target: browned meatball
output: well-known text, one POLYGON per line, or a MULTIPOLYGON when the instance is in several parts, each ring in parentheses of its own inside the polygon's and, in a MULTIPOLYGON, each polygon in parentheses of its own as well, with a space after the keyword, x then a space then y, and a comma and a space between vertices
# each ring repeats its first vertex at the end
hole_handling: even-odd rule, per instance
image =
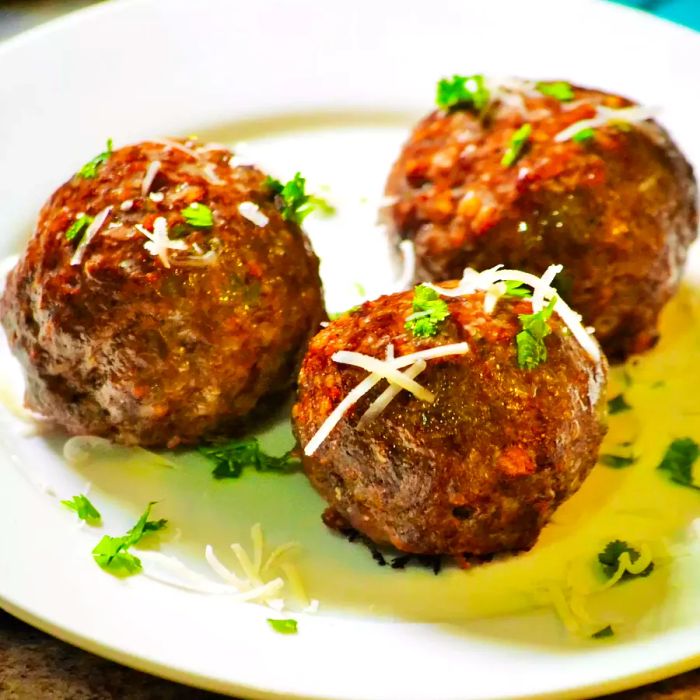
POLYGON ((372 421, 358 425, 365 411, 387 385, 383 380, 351 407, 314 453, 303 457, 304 470, 314 486, 330 505, 324 517, 328 524, 343 520, 379 544, 389 544, 405 552, 424 554, 482 554, 530 548, 557 506, 577 490, 595 463, 604 432, 606 361, 592 359, 555 314, 548 322, 551 332, 544 340, 548 358, 530 370, 520 368, 515 336, 522 330, 518 314, 530 314, 533 308, 527 299, 502 298, 492 314, 484 310, 484 292, 445 300, 449 313, 434 337, 415 337, 404 325, 412 310, 412 292, 380 297, 332 323, 312 339, 300 373, 298 400, 293 410, 294 430, 301 446, 306 447, 321 425, 351 390, 368 375, 365 370, 333 361, 334 352, 348 350, 384 359, 391 343, 396 358, 426 349, 465 341, 470 349, 464 354, 431 359, 416 380, 435 395, 431 404, 403 391, 372 421))
POLYGON ((697 234, 696 184, 692 169, 664 129, 652 120, 629 124, 611 123, 580 134, 577 140, 555 141, 555 136, 576 123, 596 116, 598 106, 621 109, 632 104, 628 99, 576 86, 565 101, 541 94, 533 85, 523 83, 497 95, 483 112, 461 107, 433 112, 415 127, 388 179, 386 194, 397 197, 389 218, 393 235, 416 242, 418 280, 456 279, 467 266, 481 270, 500 264, 541 274, 550 263, 563 263, 568 275, 560 280, 562 295, 596 328, 598 339, 611 360, 620 361, 631 353, 644 351, 656 342, 658 313, 677 289, 688 247, 697 234), (529 138, 511 165, 503 165, 503 157, 517 129, 527 123, 532 128, 529 138))
POLYGON ((34 234, 15 269, 9 274, 0 312, 12 348, 27 373, 26 404, 66 428, 70 433, 102 435, 124 443, 155 446, 185 444, 230 430, 266 396, 290 386, 307 342, 325 315, 317 259, 298 224, 283 219, 264 174, 254 167, 235 167, 228 163, 232 155, 225 147, 151 141, 103 154, 94 168, 87 167, 59 188, 42 209, 34 234))

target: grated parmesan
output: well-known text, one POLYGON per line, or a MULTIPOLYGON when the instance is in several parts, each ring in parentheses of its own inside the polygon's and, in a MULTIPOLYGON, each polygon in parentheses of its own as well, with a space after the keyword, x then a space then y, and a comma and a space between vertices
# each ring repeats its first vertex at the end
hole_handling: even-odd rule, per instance
POLYGON ((160 161, 154 160, 149 163, 143 178, 141 188, 141 193, 142 197, 146 197, 149 193, 155 178, 160 169, 161 165, 160 161))
POLYGON ((601 105, 596 108, 596 116, 592 118, 578 121, 561 131, 554 137, 554 141, 559 143, 567 141, 584 129, 601 127, 609 124, 620 123, 625 123, 630 124, 643 122, 656 116, 659 110, 654 107, 634 106, 616 109, 611 108, 601 105))
POLYGON ((269 223, 269 218, 261 211, 259 206, 255 203, 250 201, 244 201, 238 205, 238 211, 242 216, 254 224, 259 227, 264 227, 269 223))
POLYGON ((86 248, 104 224, 111 212, 112 206, 107 206, 98 213, 86 230, 69 263, 73 266, 79 265, 82 261, 86 248))
POLYGON ((168 250, 186 250, 188 246, 183 240, 169 240, 167 220, 163 217, 157 217, 153 224, 153 232, 149 231, 139 223, 134 227, 149 239, 144 243, 144 247, 151 255, 159 257, 164 267, 169 268, 171 267, 168 255, 168 250))
MULTIPOLYGON (((313 454, 329 435, 348 410, 378 383, 383 377, 376 373, 371 373, 349 392, 346 396, 330 414, 305 446, 304 451, 305 455, 309 456, 313 454)), ((383 362, 393 368, 398 369, 409 366, 420 360, 429 360, 448 356, 466 354, 470 349, 466 342, 434 347, 399 357, 383 362)), ((376 361, 382 363, 381 359, 376 361)))

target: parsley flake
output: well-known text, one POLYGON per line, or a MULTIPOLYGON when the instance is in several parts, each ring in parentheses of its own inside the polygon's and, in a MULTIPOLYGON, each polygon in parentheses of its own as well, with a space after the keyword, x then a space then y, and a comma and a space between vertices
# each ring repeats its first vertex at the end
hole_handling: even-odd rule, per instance
POLYGON ((618 469, 628 467, 637 462, 637 458, 632 456, 626 456, 611 454, 601 454, 599 457, 599 462, 603 465, 611 468, 618 469))
POLYGON ((93 556, 97 564, 106 571, 116 576, 128 576, 138 573, 142 568, 140 559, 128 551, 131 546, 138 544, 145 534, 163 529, 168 522, 163 519, 153 521, 149 520, 150 511, 155 502, 150 502, 137 522, 124 536, 118 537, 104 536, 93 550, 93 556))
POLYGON ((576 133, 571 137, 573 142, 577 143, 581 143, 587 141, 591 139, 595 136, 595 129, 590 127, 581 130, 576 133))
POLYGON ((516 162, 521 155, 523 150, 530 138, 532 127, 530 123, 524 123, 512 136, 501 160, 501 165, 505 167, 510 167, 516 162))
POLYGON ((326 200, 320 196, 305 194, 306 179, 298 171, 292 179, 285 184, 278 180, 268 176, 264 183, 273 193, 283 219, 299 224, 313 211, 318 211, 326 216, 335 213, 335 208, 326 200))
POLYGON ((291 455, 291 450, 279 457, 270 456, 262 450, 257 438, 252 437, 240 440, 232 440, 225 443, 199 446, 198 451, 216 466, 212 473, 215 479, 236 478, 240 477, 245 467, 252 467, 259 472, 270 472, 289 473, 295 471, 299 465, 299 460, 291 455))
POLYGON ((212 210, 207 206, 203 204, 195 202, 180 212, 188 225, 198 228, 211 228, 214 223, 212 210))
POLYGON ((92 525, 98 524, 101 519, 101 515, 88 498, 84 494, 79 494, 68 500, 62 500, 61 503, 71 510, 75 511, 80 519, 92 525))
POLYGON ((561 81, 555 81, 553 82, 538 82, 536 85, 536 89, 543 95, 552 97, 562 102, 574 100, 575 95, 569 82, 561 81))
POLYGON ((490 94, 483 75, 464 76, 460 75, 453 75, 452 78, 443 78, 438 82, 436 96, 436 103, 439 108, 447 110, 454 108, 473 108, 478 111, 482 110, 489 104, 490 94))
POLYGON ((700 455, 700 446, 692 439, 687 437, 673 440, 667 449, 662 460, 657 468, 660 470, 668 472, 669 476, 672 481, 681 485, 696 489, 700 489, 700 485, 694 484, 693 473, 693 467, 695 463, 700 455))
POLYGON ((608 401, 608 411, 610 415, 613 415, 633 409, 632 406, 628 404, 623 394, 619 394, 608 401))
POLYGON ((273 630, 280 634, 290 635, 291 634, 297 634, 298 630, 298 625, 297 620, 289 618, 290 619, 278 619, 268 618, 267 621, 273 630))
POLYGON ((66 240, 71 241, 80 235, 94 221, 94 217, 84 214, 83 214, 73 222, 66 232, 65 236, 66 240))
POLYGON ((112 154, 113 150, 112 148, 113 144, 111 137, 106 143, 106 150, 96 156, 84 165, 82 167, 78 172, 78 176, 84 179, 93 179, 96 177, 99 166, 106 162, 112 154))
MULTIPOLYGON (((598 560, 607 578, 612 578, 618 570, 620 563, 620 558, 624 553, 628 554, 630 562, 633 564, 639 559, 640 553, 626 542, 619 540, 614 540, 607 544, 603 551, 598 554, 598 560)), ((626 570, 619 581, 627 580, 639 577, 646 577, 650 575, 654 568, 654 563, 651 562, 642 572, 636 574, 626 570)))
POLYGON ((508 280, 504 282, 506 289, 504 296, 527 299, 532 297, 532 291, 522 282, 514 280, 508 280))
POLYGON ((547 353, 544 338, 552 332, 547 322, 552 314, 557 299, 555 295, 546 307, 537 313, 529 314, 518 314, 523 330, 517 334, 516 339, 518 364, 521 369, 531 370, 547 360, 547 353))
POLYGON ((614 636, 614 631, 611 625, 607 625, 607 626, 592 634, 592 638, 596 639, 600 639, 607 638, 614 636))
POLYGON ((415 287, 412 305, 413 313, 406 318, 405 329, 411 331, 415 337, 430 337, 437 334, 439 325, 450 315, 447 304, 436 291, 429 287, 421 284, 415 287))

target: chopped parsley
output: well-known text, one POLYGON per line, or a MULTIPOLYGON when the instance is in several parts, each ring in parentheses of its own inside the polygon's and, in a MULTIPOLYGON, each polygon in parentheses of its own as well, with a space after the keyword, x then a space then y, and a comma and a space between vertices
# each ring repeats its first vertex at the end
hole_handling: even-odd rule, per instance
POLYGON ((413 313, 406 318, 405 329, 411 331, 415 337, 430 337, 436 335, 439 329, 439 325, 450 315, 447 304, 436 291, 429 287, 421 284, 415 287, 412 305, 413 313))
MULTIPOLYGON (((620 563, 620 559, 623 554, 627 553, 632 564, 633 564, 640 558, 640 553, 626 542, 619 540, 615 540, 608 543, 604 549, 598 555, 598 560, 607 578, 612 578, 618 570, 620 563)), ((642 572, 635 574, 626 570, 620 580, 622 581, 640 577, 648 577, 654 568, 654 563, 651 562, 642 572)))
POLYGON ((568 82, 562 81, 556 81, 552 82, 539 82, 535 85, 537 90, 544 95, 552 97, 563 102, 573 100, 575 96, 572 87, 568 82))
POLYGON ((198 228, 211 228, 214 224, 212 211, 209 207, 203 204, 195 202, 180 212, 188 225, 198 228))
POLYGON ((631 456, 626 456, 611 454, 601 454, 599 457, 599 462, 605 466, 616 469, 624 468, 636 463, 638 458, 631 456))
POLYGON ((517 334, 516 339, 518 364, 521 369, 533 369, 547 360, 547 353, 544 338, 552 332, 547 322, 552 314, 557 299, 555 295, 546 307, 537 313, 529 314, 518 314, 523 330, 517 334))
POLYGON ((113 150, 112 149, 113 143, 111 138, 107 140, 106 146, 106 150, 96 156, 84 165, 82 167, 78 172, 78 176, 84 179, 93 179, 96 177, 99 166, 106 162, 112 154, 113 150))
POLYGON ((692 439, 688 437, 673 440, 667 449, 662 460, 657 468, 660 470, 668 472, 670 479, 674 482, 691 488, 700 489, 700 485, 694 484, 693 471, 693 467, 695 463, 700 455, 700 446, 692 439))
POLYGON ((506 289, 504 296, 508 296, 527 299, 532 297, 532 290, 522 282, 513 280, 509 280, 504 282, 506 289))
POLYGON ((73 222, 66 232, 65 236, 66 240, 71 241, 83 233, 83 231, 94 221, 94 217, 84 214, 83 214, 73 222))
POLYGON ((581 143, 587 141, 591 139, 595 136, 595 129, 590 127, 581 130, 576 133, 572 136, 572 140, 576 143, 581 143))
POLYGON ((482 111, 490 102, 490 94, 483 75, 464 76, 460 75, 453 75, 452 78, 443 78, 438 82, 436 94, 436 103, 439 108, 447 110, 455 108, 473 108, 478 111, 482 111))
POLYGON ((273 630, 280 634, 290 635, 291 634, 297 634, 298 628, 297 620, 289 618, 287 619, 278 619, 268 618, 267 621, 273 630))
POLYGON ((501 160, 501 164, 505 167, 510 167, 517 161, 529 139, 532 131, 532 127, 530 123, 525 123, 518 129, 514 133, 511 138, 508 146, 501 160))
POLYGON ((296 470, 299 465, 299 460, 291 455, 291 450, 279 457, 270 456, 261 449, 258 439, 254 437, 237 440, 232 440, 225 443, 199 446, 198 451, 214 464, 213 476, 217 479, 237 478, 241 476, 244 468, 251 467, 260 472, 274 472, 289 473, 296 470))
POLYGON ((608 411, 610 415, 613 415, 630 410, 631 410, 632 406, 628 404, 623 394, 619 394, 608 401, 608 411))
POLYGON ((607 625, 607 626, 594 633, 591 637, 595 639, 599 639, 608 638, 614 636, 614 631, 611 625, 607 625))
POLYGON ((305 190, 306 180, 298 171, 292 179, 285 184, 278 180, 268 176, 264 183, 273 193, 283 219, 299 224, 315 209, 325 215, 334 214, 335 209, 328 201, 321 197, 307 194, 305 190))
POLYGON ((75 511, 80 519, 91 525, 98 524, 101 519, 101 515, 88 498, 84 494, 79 494, 68 500, 62 500, 61 503, 71 510, 75 511))
POLYGON ((328 314, 329 320, 333 321, 350 314, 360 309, 362 305, 358 304, 344 311, 340 312, 332 312, 328 314))
POLYGON ((117 576, 128 576, 138 573, 142 568, 140 559, 128 551, 131 546, 138 544, 145 534, 162 530, 168 522, 163 519, 155 521, 149 520, 150 511, 155 502, 150 502, 137 522, 124 536, 118 537, 104 536, 93 550, 93 556, 97 564, 106 571, 117 576))

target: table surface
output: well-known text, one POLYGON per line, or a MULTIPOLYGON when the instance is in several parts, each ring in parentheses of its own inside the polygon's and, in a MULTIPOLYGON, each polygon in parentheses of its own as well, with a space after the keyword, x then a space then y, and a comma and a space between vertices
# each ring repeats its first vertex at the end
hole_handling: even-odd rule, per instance
MULTIPOLYGON (((176 684, 127 668, 72 647, 33 628, 0 611, 0 700, 34 700, 39 697, 54 700, 199 700, 215 700, 221 696, 176 684)), ((0 0, 0 40, 56 16, 92 3, 88 0, 0 0)), ((700 669, 646 687, 610 696, 615 700, 698 700, 700 696, 700 669)), ((700 29, 700 0, 628 0, 625 4, 643 7, 668 18, 700 29)))

